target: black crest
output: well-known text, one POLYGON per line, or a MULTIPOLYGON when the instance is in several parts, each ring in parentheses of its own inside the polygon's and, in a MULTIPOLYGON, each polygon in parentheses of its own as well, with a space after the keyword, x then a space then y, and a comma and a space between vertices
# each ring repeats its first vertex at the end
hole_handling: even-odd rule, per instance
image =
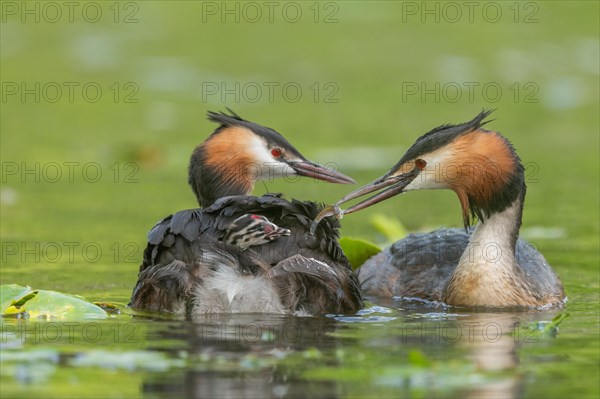
POLYGON ((448 144, 460 136, 480 128, 493 120, 485 120, 494 110, 483 110, 479 114, 470 121, 456 125, 446 124, 435 128, 418 138, 402 157, 395 167, 398 167, 407 161, 418 158, 419 156, 433 151, 448 144))

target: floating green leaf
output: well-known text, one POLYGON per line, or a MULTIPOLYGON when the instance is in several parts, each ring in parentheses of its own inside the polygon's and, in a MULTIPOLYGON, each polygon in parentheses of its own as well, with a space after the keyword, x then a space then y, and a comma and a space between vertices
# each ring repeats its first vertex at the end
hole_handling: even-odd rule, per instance
POLYGON ((528 323, 521 323, 511 334, 517 339, 534 340, 548 338, 553 338, 557 336, 559 330, 558 327, 569 315, 569 313, 559 313, 550 321, 536 321, 528 323))
POLYGON ((10 305, 4 310, 4 315, 17 315, 24 312, 24 305, 30 300, 36 297, 39 291, 30 291, 20 298, 11 301, 10 305))
POLYGON ((8 285, 0 285, 0 309, 4 314, 4 310, 8 308, 12 303, 16 299, 22 298, 31 292, 30 288, 15 284, 8 285))
POLYGON ((367 260, 381 251, 381 248, 374 244, 365 240, 347 237, 342 237, 339 242, 354 270, 359 267, 367 260))
POLYGON ((388 242, 394 242, 399 240, 403 238, 407 235, 407 230, 398 219, 387 216, 383 214, 375 214, 370 220, 371 225, 381 234, 385 237, 388 242))
POLYGON ((560 313, 554 317, 551 322, 546 327, 544 331, 546 333, 553 329, 556 329, 566 318, 570 316, 570 314, 568 313, 560 313))
POLYGON ((107 313, 99 307, 84 300, 83 298, 54 291, 40 290, 32 290, 29 288, 13 284, 0 286, 1 298, 1 306, 2 316, 13 316, 23 314, 27 317, 37 319, 48 319, 57 320, 78 319, 101 318, 107 317, 107 313))
POLYGON ((111 303, 103 302, 94 302, 94 304, 98 306, 105 311, 110 314, 120 314, 121 312, 119 306, 111 303))

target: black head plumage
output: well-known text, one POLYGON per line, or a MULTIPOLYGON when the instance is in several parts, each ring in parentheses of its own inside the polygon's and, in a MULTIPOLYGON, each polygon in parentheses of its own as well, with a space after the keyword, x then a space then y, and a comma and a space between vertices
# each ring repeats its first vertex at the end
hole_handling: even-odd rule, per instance
POLYGON ((227 127, 241 126, 250 130, 254 133, 262 137, 273 146, 285 148, 287 153, 300 159, 304 159, 300 152, 279 133, 273 129, 244 119, 236 113, 230 109, 226 108, 230 114, 222 112, 207 111, 207 119, 220 125, 213 133, 211 136, 221 133, 227 127))
POLYGON ((418 158, 420 155, 431 152, 438 148, 445 146, 460 136, 466 134, 482 127, 493 120, 484 120, 495 110, 484 110, 469 121, 464 123, 455 125, 449 124, 442 125, 435 128, 424 134, 416 140, 414 144, 410 147, 397 164, 398 166, 410 160, 418 158))

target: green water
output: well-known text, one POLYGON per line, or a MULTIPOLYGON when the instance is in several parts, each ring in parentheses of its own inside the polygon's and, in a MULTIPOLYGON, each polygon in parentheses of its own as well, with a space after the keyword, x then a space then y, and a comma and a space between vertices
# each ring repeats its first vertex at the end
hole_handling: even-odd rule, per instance
MULTIPOLYGON (((500 131, 512 141, 526 166, 528 188, 522 234, 539 248, 562 279, 569 299, 563 310, 547 312, 478 312, 372 299, 376 305, 356 315, 321 318, 292 318, 267 315, 216 316, 195 322, 154 316, 131 316, 127 312, 103 321, 46 321, 2 319, 1 363, 1 397, 599 397, 599 386, 599 92, 599 7, 597 2, 477 2, 471 16, 464 2, 430 3, 415 2, 277 3, 270 20, 267 4, 259 2, 261 19, 243 2, 76 2, 71 16, 68 3, 3 2, 0 45, 2 93, 0 119, 2 172, 0 285, 14 283, 86 296, 90 300, 126 305, 134 284, 148 229, 159 219, 175 211, 196 206, 185 171, 191 150, 213 130, 204 113, 229 106, 244 117, 276 128, 311 160, 335 164, 362 184, 384 173, 419 135, 440 124, 467 121, 483 108, 496 108, 490 128, 500 131), (556 328, 551 319, 569 314, 556 328)), ((459 205, 453 193, 424 191, 405 195, 343 219, 343 234, 382 242, 370 222, 377 213, 398 219, 411 232, 461 224, 459 205)), ((284 192, 291 197, 331 202, 346 194, 350 187, 301 180, 258 184, 254 193, 284 192)))

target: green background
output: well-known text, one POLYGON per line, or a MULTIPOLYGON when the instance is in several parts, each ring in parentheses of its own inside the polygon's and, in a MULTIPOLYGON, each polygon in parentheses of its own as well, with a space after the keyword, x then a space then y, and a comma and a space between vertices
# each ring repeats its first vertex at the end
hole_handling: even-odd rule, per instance
MULTIPOLYGON (((148 229, 158 220, 178 210, 197 206, 187 182, 187 164, 192 150, 216 127, 205 119, 206 111, 231 108, 245 118, 277 129, 311 160, 335 165, 363 185, 387 171, 418 136, 438 125, 468 121, 483 108, 496 108, 488 128, 502 132, 514 145, 526 166, 528 188, 522 234, 537 246, 562 278, 569 298, 562 336, 522 353, 524 364, 507 372, 525 382, 516 396, 549 397, 577 386, 579 396, 598 396, 599 114, 599 5, 593 1, 469 2, 282 2, 268 3, 161 1, 75 3, 72 16, 66 3, 56 2, 61 14, 43 2, 3 2, 0 44, 2 93, 0 116, 2 174, 1 209, 2 284, 16 283, 82 295, 90 299, 126 304, 135 280, 148 229)), ((409 231, 426 231, 442 226, 461 226, 460 206, 453 192, 423 191, 405 195, 343 219, 342 234, 383 243, 370 221, 376 213, 400 220, 409 231)), ((337 360, 330 373, 300 375, 303 381, 333 381, 334 392, 314 382, 310 394, 352 396, 352 381, 363 379, 371 395, 458 395, 454 384, 396 390, 373 376, 401 375, 392 361, 405 362, 403 356, 389 358, 387 346, 372 346, 355 366, 374 370, 371 374, 348 374, 338 352, 323 352, 337 360)), ((50 361, 57 369, 36 383, 53 395, 81 394, 85 382, 112 377, 116 396, 142 395, 134 382, 145 376, 143 367, 123 374, 84 366, 65 368, 50 361), (81 373, 79 383, 65 377, 75 369, 81 373)), ((285 192, 285 196, 331 203, 353 188, 304 179, 293 182, 275 181, 257 185, 254 193, 285 192)), ((341 340, 340 350, 353 354, 397 330, 393 321, 375 331, 367 324, 348 328, 361 339, 341 340)), ((6 348, 2 387, 6 394, 33 393, 13 369, 23 363, 7 356, 16 353, 6 348)), ((451 345, 440 350, 444 359, 462 358, 462 376, 472 376, 475 362, 451 345)), ((167 326, 144 321, 140 328, 157 347, 170 346, 156 336, 167 326)), ((92 347, 65 345, 53 348, 57 353, 88 352, 92 347)), ((310 353, 288 367, 302 370, 314 368, 310 353)), ((132 348, 108 342, 101 349, 120 351, 132 348)), ((16 351, 38 350, 40 345, 27 343, 16 351)), ((420 351, 429 352, 431 345, 415 345, 420 351)), ((90 396, 103 388, 88 385, 90 396)), ((217 376, 232 377, 217 367, 217 376)), ((396 346, 404 354, 413 347, 396 346)))

